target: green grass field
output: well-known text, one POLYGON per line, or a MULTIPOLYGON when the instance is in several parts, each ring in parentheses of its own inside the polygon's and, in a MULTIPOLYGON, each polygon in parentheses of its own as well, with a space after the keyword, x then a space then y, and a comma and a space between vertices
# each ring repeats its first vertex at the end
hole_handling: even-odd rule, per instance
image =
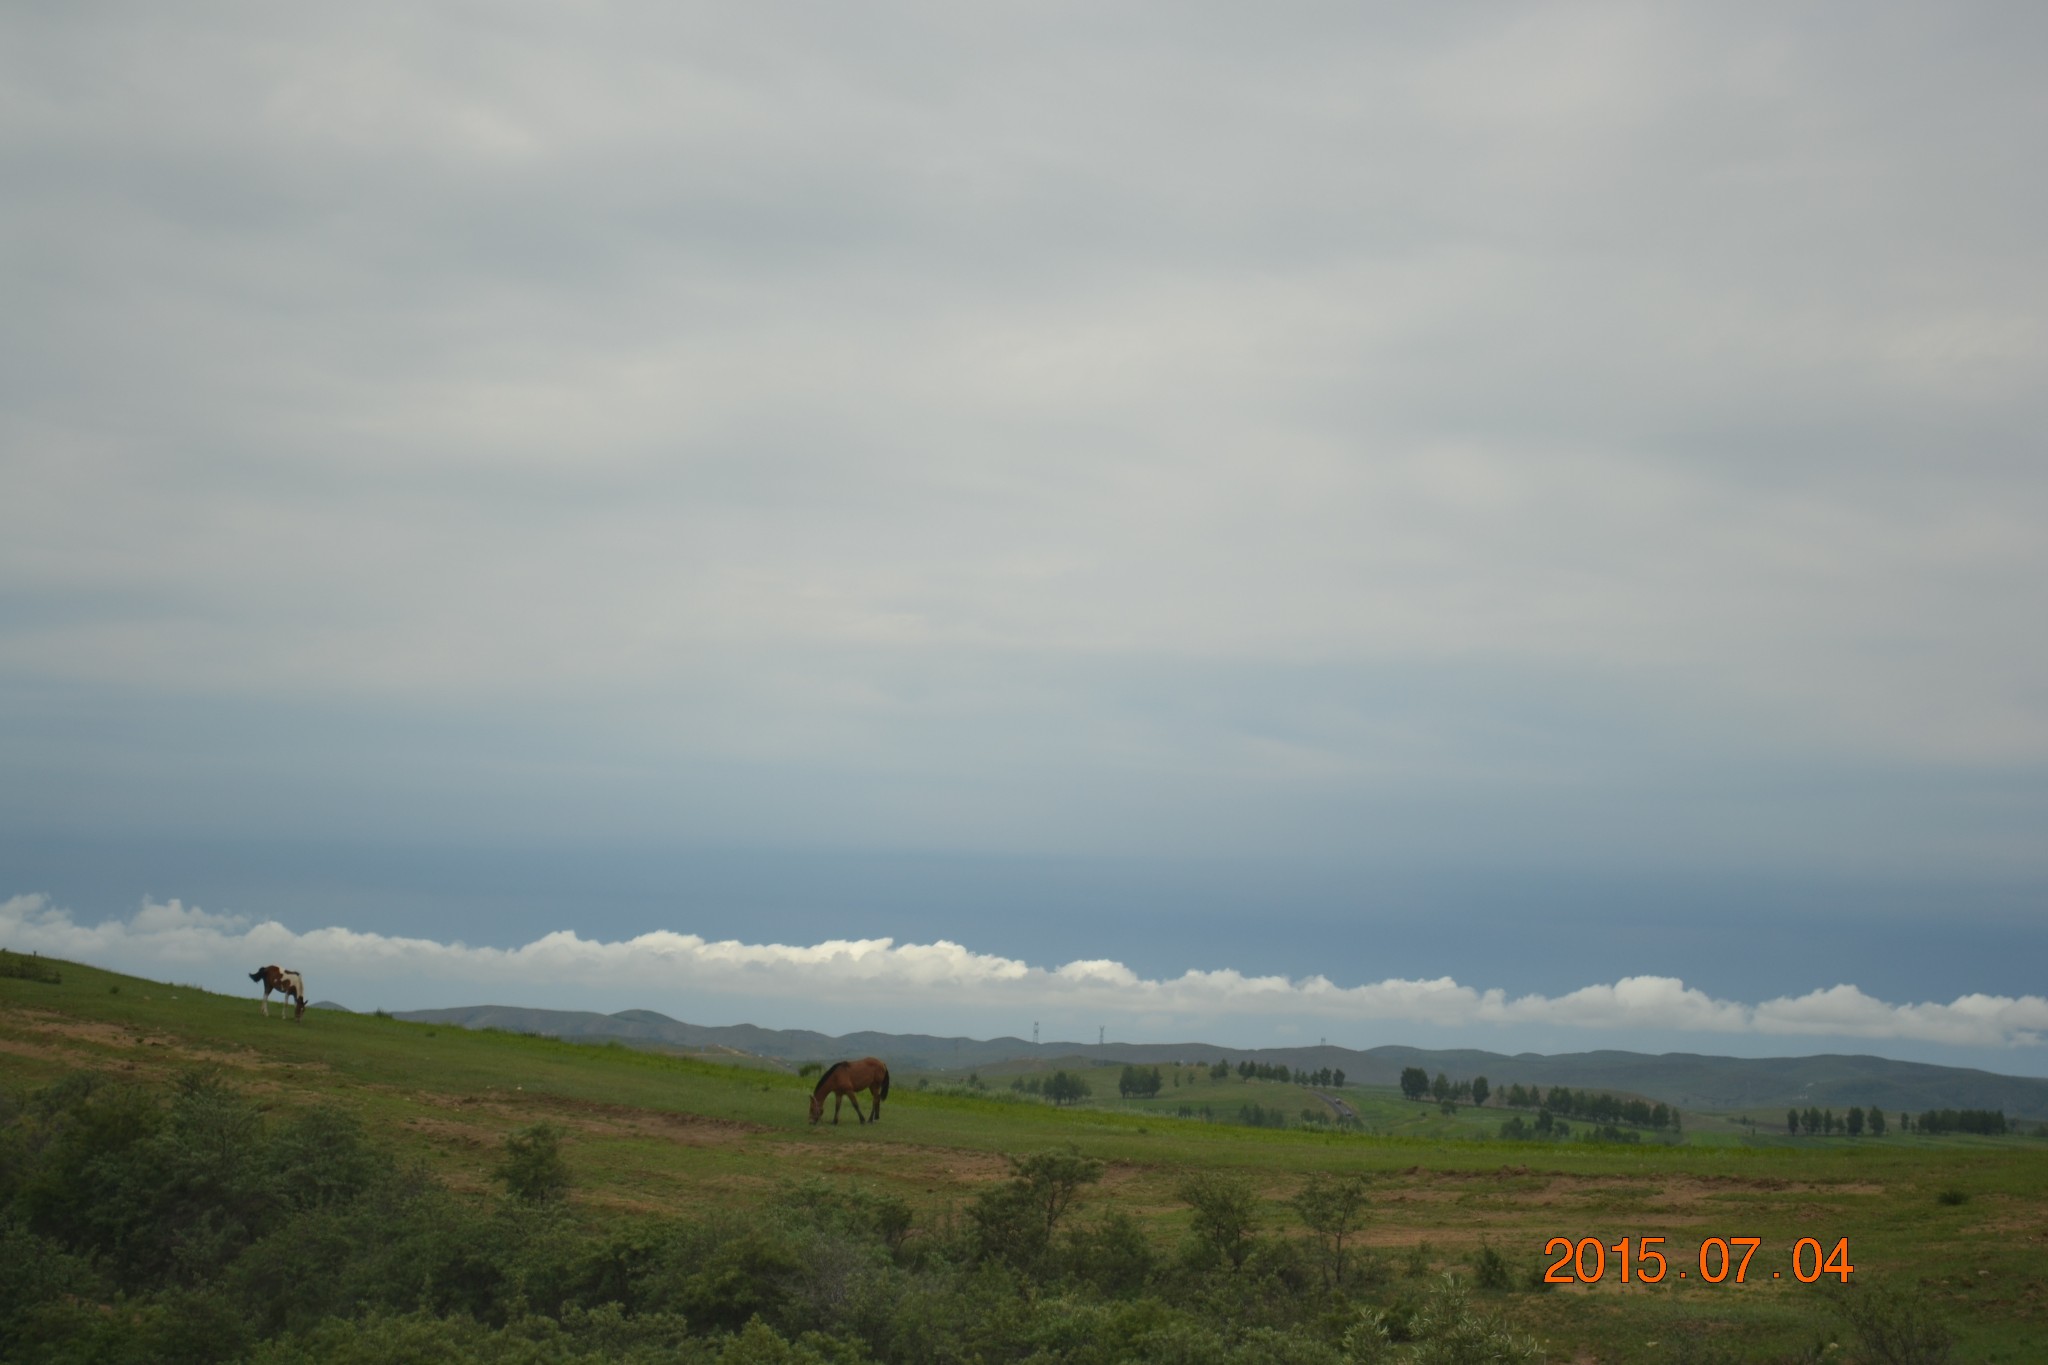
POLYGON ((1491 1140, 1507 1111, 1408 1104, 1395 1091, 1347 1088, 1365 1131, 1262 1129, 1177 1117, 1183 1105, 1229 1120, 1248 1102, 1296 1115, 1322 1102, 1292 1084, 1187 1077, 1149 1101, 1117 1101, 1115 1068, 1090 1072, 1094 1102, 1060 1109, 1010 1091, 1010 1074, 985 1074, 986 1093, 961 1093, 955 1077, 898 1076, 879 1125, 807 1123, 808 1082, 777 1068, 723 1065, 655 1053, 313 1010, 295 1023, 274 1002, 267 1020, 254 1002, 57 962, 62 983, 0 977, 0 1085, 19 1093, 84 1068, 158 1082, 197 1067, 221 1067, 280 1113, 321 1103, 353 1110, 377 1137, 479 1199, 493 1193, 489 1172, 507 1135, 543 1119, 565 1128, 578 1217, 604 1223, 750 1204, 794 1179, 854 1180, 905 1198, 934 1227, 1007 1169, 1002 1157, 1070 1143, 1107 1163, 1107 1177, 1083 1197, 1131 1213, 1163 1247, 1183 1236, 1188 1216, 1174 1189, 1189 1170, 1224 1168, 1252 1177, 1266 1200, 1265 1235, 1297 1235, 1286 1200, 1312 1171, 1368 1174, 1372 1215, 1364 1239, 1401 1274, 1464 1269, 1483 1244, 1507 1254, 1518 1282, 1542 1263, 1549 1239, 1662 1237, 1672 1272, 1662 1284, 1621 1283, 1613 1266, 1599 1285, 1498 1292, 1497 1308, 1545 1341, 1554 1361, 1655 1359, 1679 1338, 1775 1355, 1825 1346, 1835 1321, 1823 1304, 1837 1275, 1803 1285, 1791 1273, 1794 1242, 1848 1240, 1854 1280, 1901 1287, 1946 1312, 1959 1338, 1958 1360, 2023 1362, 2048 1359, 2048 1142, 2037 1137, 1752 1141, 1728 1121, 1687 1114, 1685 1145, 1525 1144, 1491 1140), (1701 1282, 1697 1247, 1709 1236, 1761 1238, 1745 1284, 1701 1282))

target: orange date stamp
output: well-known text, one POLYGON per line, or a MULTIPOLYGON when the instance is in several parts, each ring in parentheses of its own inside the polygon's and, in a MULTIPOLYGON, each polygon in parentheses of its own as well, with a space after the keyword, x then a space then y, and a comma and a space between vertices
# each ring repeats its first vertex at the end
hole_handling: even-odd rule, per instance
MULTIPOLYGON (((1554 1256, 1543 1277, 1546 1284, 1597 1284, 1612 1274, 1621 1282, 1660 1283, 1670 1276, 1682 1280, 1695 1277, 1710 1284, 1749 1283, 1751 1278, 1784 1279, 1787 1268, 1773 1268, 1768 1253, 1764 1262, 1753 1263, 1764 1239, 1744 1236, 1708 1237, 1699 1243, 1696 1269, 1673 1268, 1662 1248, 1667 1239, 1661 1236, 1625 1237, 1610 1245, 1595 1237, 1571 1238, 1560 1236, 1547 1240, 1543 1255, 1554 1256)), ((1831 1250, 1824 1249, 1820 1239, 1802 1236, 1791 1246, 1790 1277, 1800 1283, 1813 1284, 1825 1275, 1836 1275, 1845 1285, 1854 1271, 1846 1236, 1837 1240, 1831 1250)))

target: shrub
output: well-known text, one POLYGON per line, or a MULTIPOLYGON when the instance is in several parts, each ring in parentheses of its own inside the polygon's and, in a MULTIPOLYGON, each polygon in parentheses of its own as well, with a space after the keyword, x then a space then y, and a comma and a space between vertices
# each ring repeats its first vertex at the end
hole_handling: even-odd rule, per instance
POLYGON ((1510 1289, 1512 1280, 1512 1272, 1507 1258, 1483 1238, 1471 1259, 1474 1283, 1483 1290, 1500 1291, 1510 1289))
POLYGON ((1316 1240, 1321 1257, 1325 1287, 1340 1287, 1346 1279, 1346 1239, 1363 1225, 1366 1202, 1365 1178, 1355 1174, 1337 1177, 1318 1172, 1311 1175, 1300 1190, 1289 1202, 1316 1240))
POLYGON ((900 1250, 914 1220, 910 1206, 895 1195, 874 1191, 855 1183, 837 1187, 815 1176, 800 1182, 787 1182, 777 1194, 775 1203, 788 1215, 821 1229, 830 1229, 877 1241, 892 1254, 900 1250))
POLYGON ((983 1191, 968 1207, 977 1257, 1028 1269, 1039 1265, 1050 1248, 1057 1228, 1083 1185, 1099 1182, 1104 1167, 1099 1160, 1085 1156, 1071 1143, 1064 1150, 1056 1149, 1023 1157, 1010 1156, 1011 1180, 983 1191))
POLYGON ((1116 1209, 1088 1226, 1072 1230, 1067 1247, 1067 1264, 1071 1276, 1097 1293, 1110 1297, 1133 1296, 1143 1291, 1155 1272, 1157 1259, 1147 1238, 1132 1218, 1116 1209))
POLYGON ((1207 1257, 1228 1263, 1233 1269, 1241 1268, 1256 1243, 1257 1197, 1249 1182, 1239 1176, 1215 1172, 1198 1172, 1182 1178, 1176 1195, 1193 1209, 1190 1231, 1192 1239, 1207 1257))
POLYGON ((1955 1337, 1946 1324, 1922 1299, 1879 1286, 1861 1284, 1836 1290, 1832 1306, 1850 1329, 1862 1349, 1862 1356, 1882 1365, 1943 1365, 1952 1358, 1955 1337))
POLYGON ((1533 1365, 1544 1360, 1544 1352, 1533 1338, 1516 1335, 1498 1315, 1477 1313, 1470 1306, 1467 1291, 1453 1276, 1442 1276, 1411 1324, 1416 1343, 1410 1358, 1417 1365, 1533 1365))
POLYGON ((55 985, 61 984, 61 973, 35 956, 24 956, 0 948, 0 977, 19 979, 55 985))
POLYGON ((502 1183, 511 1197, 529 1203, 543 1204, 565 1198, 571 1183, 569 1171, 560 1154, 561 1131, 550 1124, 540 1122, 508 1137, 505 1142, 505 1156, 494 1170, 494 1177, 502 1183))

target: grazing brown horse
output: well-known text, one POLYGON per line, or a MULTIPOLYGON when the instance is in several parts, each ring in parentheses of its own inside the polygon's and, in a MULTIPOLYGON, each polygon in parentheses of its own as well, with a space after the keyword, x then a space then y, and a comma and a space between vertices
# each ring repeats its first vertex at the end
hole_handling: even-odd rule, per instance
POLYGON ((858 1120, 864 1124, 870 1117, 879 1122, 881 1103, 889 1095, 889 1074, 886 1065, 873 1056, 855 1061, 840 1061, 825 1070, 814 1091, 810 1104, 810 1120, 813 1125, 821 1120, 826 1096, 830 1094, 834 1101, 833 1124, 838 1124, 841 1100, 851 1101, 858 1120), (863 1117, 857 1094, 864 1089, 871 1094, 871 1114, 863 1117))
POLYGON ((302 977, 298 972, 284 969, 275 965, 266 965, 251 973, 250 980, 262 982, 263 988, 263 1013, 267 1018, 269 994, 275 992, 283 993, 287 1001, 296 1001, 295 1019, 302 1017, 307 1003, 302 977))

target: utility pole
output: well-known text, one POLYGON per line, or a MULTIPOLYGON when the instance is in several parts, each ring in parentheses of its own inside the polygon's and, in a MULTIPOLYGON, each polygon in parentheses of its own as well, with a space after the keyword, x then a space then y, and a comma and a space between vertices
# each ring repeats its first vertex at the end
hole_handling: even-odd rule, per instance
POLYGON ((1098 1046, 1100 1046, 1105 1042, 1106 1026, 1099 1026, 1098 1033, 1098 1046))
POLYGON ((1034 1020, 1033 1026, 1032 1041, 1035 1048, 1039 1044, 1039 1022, 1034 1020))

